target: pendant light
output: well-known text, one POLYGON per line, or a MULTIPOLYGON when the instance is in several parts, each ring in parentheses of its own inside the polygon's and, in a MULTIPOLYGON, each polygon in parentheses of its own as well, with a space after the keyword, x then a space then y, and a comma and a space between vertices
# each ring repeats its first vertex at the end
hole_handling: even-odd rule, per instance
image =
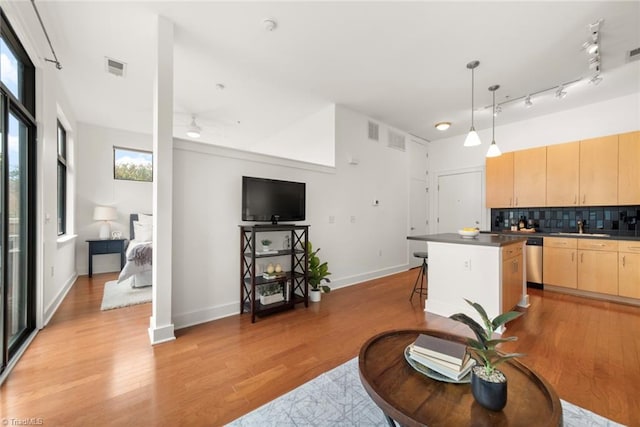
POLYGON ((466 67, 471 70, 472 74, 471 104, 471 125, 469 133, 466 138, 464 144, 465 147, 469 147, 481 145, 481 141, 474 127, 474 70, 480 63, 476 60, 475 60, 468 63, 466 67))
POLYGON ((493 103, 492 126, 492 141, 490 145, 489 149, 485 157, 498 157, 502 154, 495 141, 495 115, 496 117, 495 110, 496 109, 495 102, 495 91, 501 86, 497 85, 492 86, 487 89, 492 92, 493 96, 493 103))

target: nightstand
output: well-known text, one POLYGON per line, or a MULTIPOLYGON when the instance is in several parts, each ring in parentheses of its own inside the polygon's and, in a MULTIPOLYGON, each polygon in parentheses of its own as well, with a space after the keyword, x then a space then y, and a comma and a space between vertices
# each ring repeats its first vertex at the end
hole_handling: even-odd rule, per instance
POLYGON ((92 277, 93 266, 92 265, 93 255, 119 253, 121 260, 121 270, 125 264, 125 245, 126 239, 94 239, 86 240, 89 244, 88 253, 88 276, 92 277))

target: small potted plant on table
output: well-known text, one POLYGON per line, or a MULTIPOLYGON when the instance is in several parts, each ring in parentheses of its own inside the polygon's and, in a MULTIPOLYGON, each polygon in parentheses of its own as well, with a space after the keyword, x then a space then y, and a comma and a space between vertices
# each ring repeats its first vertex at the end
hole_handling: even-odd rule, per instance
POLYGON ((321 263, 317 254, 320 249, 313 251, 311 242, 308 242, 307 247, 307 251, 309 266, 309 274, 308 281, 310 288, 310 300, 313 302, 319 302, 321 299, 321 293, 329 293, 331 289, 328 285, 322 285, 323 282, 331 283, 329 278, 325 277, 331 274, 328 270, 328 266, 327 262, 321 263))
POLYGON ((267 252, 270 250, 270 246, 272 242, 271 240, 267 239, 266 239, 261 240, 261 241, 263 252, 267 252))
POLYGON ((475 358, 478 363, 472 370, 471 384, 473 397, 481 406, 494 411, 501 411, 507 403, 507 379, 503 372, 496 369, 498 365, 512 358, 525 355, 520 353, 505 354, 498 352, 495 348, 497 344, 518 340, 515 336, 509 337, 493 338, 494 332, 508 322, 522 315, 524 313, 513 311, 501 314, 490 321, 484 308, 479 304, 465 299, 479 314, 484 324, 484 328, 472 318, 463 313, 453 314, 450 318, 465 324, 473 331, 477 339, 469 338, 467 341, 471 355, 475 358))

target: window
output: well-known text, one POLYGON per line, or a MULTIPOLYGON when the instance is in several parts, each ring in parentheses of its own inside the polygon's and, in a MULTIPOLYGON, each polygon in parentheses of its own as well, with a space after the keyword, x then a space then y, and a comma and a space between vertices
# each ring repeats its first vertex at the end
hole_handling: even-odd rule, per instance
POLYGON ((152 182, 153 178, 153 156, 152 152, 148 151, 133 149, 118 147, 114 147, 114 179, 121 180, 127 180, 148 182, 152 182))
POLYGON ((57 168, 57 224, 58 236, 66 234, 66 215, 67 175, 67 150, 66 131, 58 120, 57 127, 57 148, 58 155, 57 168))
POLYGON ((5 369, 35 328, 36 228, 36 186, 37 180, 35 102, 35 68, 4 14, 0 8, 0 267, 0 373, 5 369))

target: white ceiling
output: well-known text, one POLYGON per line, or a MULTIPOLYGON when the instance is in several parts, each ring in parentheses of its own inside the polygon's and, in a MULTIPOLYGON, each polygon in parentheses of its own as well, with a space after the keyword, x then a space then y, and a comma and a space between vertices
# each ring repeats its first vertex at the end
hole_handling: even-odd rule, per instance
POLYGON ((626 62, 627 51, 640 47, 640 1, 566 2, 254 2, 168 1, 117 2, 40 1, 36 2, 63 67, 60 77, 78 121, 148 133, 152 130, 155 18, 159 13, 175 23, 174 135, 182 138, 193 113, 203 128, 203 141, 249 149, 280 130, 332 103, 341 104, 428 140, 465 134, 470 127, 471 75, 465 64, 477 58, 481 64, 476 70, 476 129, 491 127, 491 95, 487 87, 499 83, 498 103, 578 79, 585 79, 568 89, 569 95, 563 100, 554 99, 552 90, 533 99, 534 107, 525 110, 523 100, 506 104, 496 120, 499 125, 640 91, 640 61, 626 62), (596 86, 585 83, 591 75, 582 45, 589 37, 588 25, 600 19, 605 19, 600 31, 603 82, 596 86), (105 73, 104 56, 127 62, 126 78, 118 78, 105 73), (261 22, 270 16, 279 22, 276 31, 266 32, 261 22), (453 121, 451 129, 444 133, 433 129, 437 121, 453 121), (225 85, 225 90, 216 89, 218 83, 225 85))

